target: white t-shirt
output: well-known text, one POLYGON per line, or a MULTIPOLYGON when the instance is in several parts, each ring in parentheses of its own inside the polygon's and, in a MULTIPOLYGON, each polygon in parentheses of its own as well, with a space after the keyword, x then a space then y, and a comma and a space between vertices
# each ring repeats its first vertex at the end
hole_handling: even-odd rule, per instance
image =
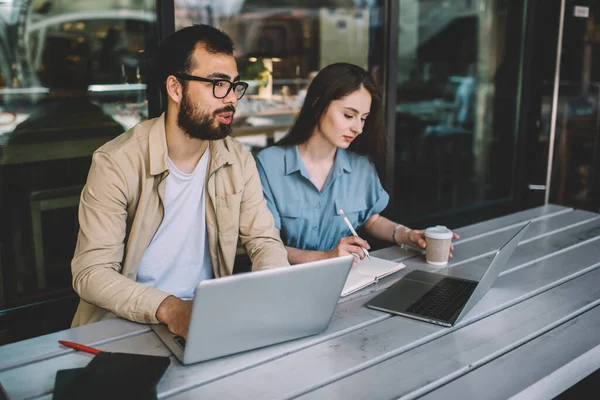
POLYGON ((206 232, 205 193, 205 184, 209 155, 208 147, 192 174, 181 173, 170 159, 167 159, 170 171, 166 179, 166 184, 163 202, 164 208, 164 218, 161 224, 143 256, 138 269, 137 282, 146 285, 159 289, 183 299, 189 299, 193 298, 195 287, 201 280, 213 278, 212 265, 210 257, 206 232))

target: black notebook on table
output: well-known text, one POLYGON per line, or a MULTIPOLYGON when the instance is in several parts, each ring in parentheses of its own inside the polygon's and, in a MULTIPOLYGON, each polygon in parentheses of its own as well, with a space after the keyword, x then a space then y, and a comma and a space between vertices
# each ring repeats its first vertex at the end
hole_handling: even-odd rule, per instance
POLYGON ((84 368, 69 369, 57 371, 54 390, 53 400, 79 399, 94 400, 98 399, 125 400, 133 399, 146 400, 157 398, 156 385, 170 364, 169 358, 165 357, 120 353, 101 352, 93 358, 91 362, 84 368))

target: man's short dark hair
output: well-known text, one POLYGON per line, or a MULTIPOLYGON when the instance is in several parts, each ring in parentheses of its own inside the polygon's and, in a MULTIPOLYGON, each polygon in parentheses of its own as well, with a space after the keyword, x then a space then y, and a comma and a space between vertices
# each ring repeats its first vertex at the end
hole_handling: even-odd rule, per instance
POLYGON ((193 54, 195 47, 200 44, 210 53, 233 55, 233 43, 230 37, 223 32, 211 26, 202 24, 187 27, 175 32, 166 38, 159 48, 157 59, 157 76, 160 86, 164 88, 164 83, 169 75, 177 73, 188 73, 195 68, 193 54))

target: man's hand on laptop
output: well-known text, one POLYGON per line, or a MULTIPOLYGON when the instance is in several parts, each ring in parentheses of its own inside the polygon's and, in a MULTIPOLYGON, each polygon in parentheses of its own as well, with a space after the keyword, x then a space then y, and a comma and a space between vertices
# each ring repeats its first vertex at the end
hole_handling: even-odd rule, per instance
POLYGON ((192 304, 192 300, 183 300, 173 296, 169 296, 162 302, 157 310, 156 315, 158 320, 166 325, 171 332, 187 339, 188 327, 191 314, 192 304))

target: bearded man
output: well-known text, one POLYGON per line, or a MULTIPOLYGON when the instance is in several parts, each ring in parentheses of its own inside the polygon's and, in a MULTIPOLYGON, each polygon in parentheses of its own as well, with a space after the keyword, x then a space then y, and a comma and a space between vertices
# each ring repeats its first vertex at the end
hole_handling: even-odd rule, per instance
POLYGON ((142 122, 95 151, 79 207, 80 232, 72 264, 73 286, 81 298, 72 326, 78 326, 117 316, 140 323, 165 323, 174 334, 186 337, 195 286, 202 280, 221 277, 232 273, 238 240, 245 247, 255 270, 288 265, 287 256, 263 197, 261 184, 253 157, 243 145, 229 137, 237 103, 249 85, 240 81, 230 38, 221 31, 206 25, 196 25, 177 31, 165 40, 158 52, 157 65, 158 77, 168 100, 166 113, 157 118, 142 122))

